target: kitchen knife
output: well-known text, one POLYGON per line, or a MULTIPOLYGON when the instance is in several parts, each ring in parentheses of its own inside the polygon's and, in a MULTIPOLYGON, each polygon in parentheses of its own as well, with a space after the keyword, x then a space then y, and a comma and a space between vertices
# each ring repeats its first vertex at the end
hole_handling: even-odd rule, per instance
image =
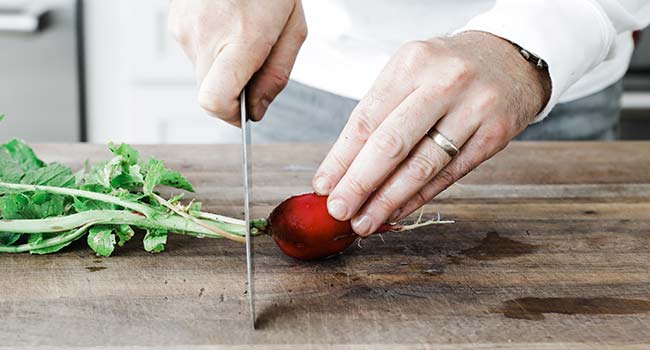
POLYGON ((241 91, 240 100, 241 127, 242 137, 242 170, 244 194, 244 210, 246 230, 245 232, 246 260, 249 306, 251 325, 255 330, 254 278, 253 249, 251 231, 251 220, 250 203, 252 183, 251 139, 249 119, 247 114, 246 105, 246 94, 245 89, 241 91))

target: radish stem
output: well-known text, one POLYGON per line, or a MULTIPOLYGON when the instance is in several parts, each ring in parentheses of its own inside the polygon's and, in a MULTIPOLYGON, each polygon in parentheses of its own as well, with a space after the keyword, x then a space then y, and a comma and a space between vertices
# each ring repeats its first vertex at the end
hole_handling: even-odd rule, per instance
POLYGON ((28 192, 41 191, 68 196, 85 198, 113 204, 141 213, 148 217, 152 216, 156 210, 146 205, 125 200, 124 200, 114 196, 95 192, 68 188, 48 186, 34 185, 17 184, 0 182, 0 188, 3 188, 13 190, 17 192, 28 192))
POLYGON ((116 225, 125 224, 146 229, 165 229, 184 234, 202 237, 222 238, 222 236, 205 227, 209 227, 226 232, 234 236, 245 237, 245 230, 243 226, 231 224, 214 222, 197 219, 199 223, 191 222, 182 217, 176 215, 168 216, 163 215, 159 217, 149 218, 126 211, 116 210, 97 210, 83 212, 66 216, 37 219, 5 220, 0 220, 0 232, 12 232, 26 234, 65 232, 91 223, 116 225))
POLYGON ((91 222, 86 224, 75 231, 69 234, 55 237, 35 243, 28 243, 16 246, 0 246, 0 252, 5 253, 20 253, 47 248, 71 242, 83 236, 88 229, 98 222, 91 222))
POLYGON ((236 241, 244 243, 246 242, 246 239, 240 236, 231 233, 216 227, 208 225, 202 222, 196 218, 185 213, 181 211, 177 208, 161 197, 154 193, 152 195, 158 202, 172 211, 178 215, 196 224, 217 234, 226 238, 236 241))

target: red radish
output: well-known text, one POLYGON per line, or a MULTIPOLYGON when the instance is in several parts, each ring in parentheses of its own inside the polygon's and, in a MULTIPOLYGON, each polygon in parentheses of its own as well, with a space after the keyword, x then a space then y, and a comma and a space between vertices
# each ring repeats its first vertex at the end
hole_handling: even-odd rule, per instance
MULTIPOLYGON (((284 201, 272 211, 264 226, 265 227, 257 227, 266 233, 270 234, 282 251, 289 256, 302 260, 311 260, 324 258, 339 253, 351 245, 359 236, 352 230, 350 221, 338 221, 330 216, 327 209, 327 197, 318 195, 314 193, 308 193, 291 197, 284 201)), ((425 223, 406 226, 398 224, 383 224, 376 233, 392 231, 404 231, 435 223, 450 223, 439 221, 430 221, 425 223)))

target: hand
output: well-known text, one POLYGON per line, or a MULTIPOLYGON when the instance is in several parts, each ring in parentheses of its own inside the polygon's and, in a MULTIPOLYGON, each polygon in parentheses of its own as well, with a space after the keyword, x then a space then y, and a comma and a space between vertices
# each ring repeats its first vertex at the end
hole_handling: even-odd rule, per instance
POLYGON ((170 31, 194 64, 196 77, 199 87, 198 101, 205 111, 234 125, 239 125, 239 95, 247 84, 249 111, 253 120, 261 120, 271 102, 286 85, 298 52, 307 35, 307 28, 300 0, 191 0, 171 0, 168 26, 170 31))
POLYGON ((483 32, 467 32, 452 37, 405 44, 386 66, 370 90, 357 106, 340 136, 314 177, 313 188, 320 194, 329 194, 328 209, 331 215, 338 220, 352 219, 352 227, 360 236, 367 236, 387 220, 396 221, 406 216, 432 199, 443 190, 504 148, 510 141, 529 124, 545 105, 550 95, 550 81, 546 70, 537 70, 534 65, 524 60, 514 46, 501 38, 483 32), (434 127, 462 150, 453 159, 426 134, 434 127))

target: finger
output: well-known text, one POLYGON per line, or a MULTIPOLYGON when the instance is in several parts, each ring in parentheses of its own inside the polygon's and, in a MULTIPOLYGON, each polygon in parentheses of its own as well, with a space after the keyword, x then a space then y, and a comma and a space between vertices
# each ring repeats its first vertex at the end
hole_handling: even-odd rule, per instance
MULTIPOLYGON (((352 227, 357 234, 364 236, 371 234, 383 223, 390 218, 399 207, 417 194, 419 190, 429 183, 439 171, 443 169, 452 159, 449 154, 445 151, 427 135, 419 143, 409 156, 371 197, 357 215, 352 219, 352 227)), ((435 125, 435 129, 447 138, 460 149, 479 127, 478 119, 472 121, 463 110, 457 110, 449 113, 445 116, 435 125)))
POLYGON ((434 92, 429 88, 417 90, 407 97, 385 120, 370 137, 331 194, 328 200, 328 208, 332 216, 339 220, 346 220, 352 218, 370 195, 393 171, 406 157, 414 146, 422 139, 427 132, 447 110, 450 101, 443 98, 433 98, 433 96, 445 96, 434 92))
POLYGON ((197 80, 201 82, 198 97, 199 103, 206 112, 236 126, 240 124, 239 111, 239 95, 253 75, 261 67, 271 50, 271 45, 263 42, 228 43, 220 49, 210 65, 209 60, 211 55, 201 55, 197 62, 197 80), (203 78, 200 77, 208 65, 211 66, 203 78))
POLYGON ((396 221, 406 217, 422 206, 430 202, 433 198, 473 170, 486 160, 490 158, 500 151, 508 144, 509 138, 502 136, 503 131, 496 128, 481 128, 468 140, 459 154, 427 184, 400 208, 400 212, 395 214, 392 220, 396 221))
POLYGON ((256 121, 261 120, 270 104, 282 90, 286 87, 298 53, 307 36, 307 28, 301 3, 302 2, 298 1, 289 18, 286 25, 272 49, 270 54, 261 68, 254 75, 249 87, 250 94, 248 101, 250 105, 251 118, 256 121))
POLYGON ((385 118, 410 94, 415 90, 414 85, 407 81, 400 83, 396 83, 394 77, 400 77, 401 68, 399 60, 393 58, 384 68, 368 92, 361 100, 351 114, 349 119, 337 140, 320 166, 312 181, 312 188, 321 195, 328 195, 345 173, 370 136, 385 118))

